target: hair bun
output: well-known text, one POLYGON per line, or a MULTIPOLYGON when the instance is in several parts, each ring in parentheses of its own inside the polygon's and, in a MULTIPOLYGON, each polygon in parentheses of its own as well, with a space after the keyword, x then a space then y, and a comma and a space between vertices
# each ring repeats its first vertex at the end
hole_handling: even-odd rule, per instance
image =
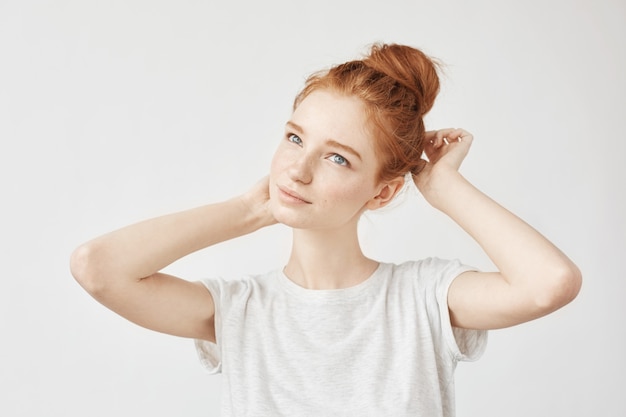
POLYGON ((435 62, 420 50, 408 46, 395 44, 375 44, 371 47, 369 55, 362 60, 367 66, 390 77, 409 90, 417 97, 419 116, 425 115, 432 107, 439 91, 439 79, 435 62))

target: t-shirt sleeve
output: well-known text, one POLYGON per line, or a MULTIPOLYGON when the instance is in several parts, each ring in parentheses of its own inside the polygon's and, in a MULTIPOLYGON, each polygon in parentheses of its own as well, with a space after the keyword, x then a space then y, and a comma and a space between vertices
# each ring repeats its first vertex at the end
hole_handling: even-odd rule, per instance
POLYGON ((454 279, 464 272, 477 269, 462 264, 457 260, 446 260, 435 258, 430 258, 422 262, 420 276, 430 276, 428 286, 434 291, 436 302, 431 307, 433 315, 439 318, 441 335, 453 358, 458 361, 473 361, 479 359, 486 347, 488 331, 457 328, 452 326, 448 304, 448 291, 454 279))
POLYGON ((222 318, 224 287, 224 281, 216 279, 207 279, 202 282, 211 294, 214 304, 214 322, 216 339, 216 343, 205 340, 196 339, 194 342, 199 359, 203 367, 209 374, 221 373, 221 354, 222 318))

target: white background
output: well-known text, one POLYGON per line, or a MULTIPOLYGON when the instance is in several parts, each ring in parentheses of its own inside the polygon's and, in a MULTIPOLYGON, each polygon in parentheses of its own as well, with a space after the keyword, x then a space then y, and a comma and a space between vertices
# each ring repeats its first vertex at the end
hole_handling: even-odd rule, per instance
MULTIPOLYGON (((577 300, 549 317, 514 328, 491 332, 489 347, 480 362, 460 365, 457 372, 458 416, 625 416, 623 390, 626 385, 625 181, 626 51, 626 3, 622 1, 449 1, 351 0, 214 2, 206 1, 4 1, 0 1, 0 254, 2 261, 0 296, 0 416, 218 416, 221 376, 207 376, 198 364, 191 341, 150 332, 125 321, 92 300, 73 280, 67 266, 72 248, 92 237, 140 219, 223 199, 240 193, 265 174, 294 97, 306 75, 315 70, 358 57, 374 41, 405 43, 419 47, 446 63, 442 92, 427 121, 429 129, 460 125, 475 133, 475 143, 461 171, 478 187, 531 223, 563 249, 582 269, 585 283, 577 300)), ((493 267, 479 248, 450 221, 427 206, 417 194, 410 194, 396 209, 370 215, 361 223, 367 254, 387 262, 432 256, 453 257, 485 269, 493 267)), ((290 231, 277 226, 193 255, 169 267, 168 271, 193 280, 216 275, 233 276, 272 269, 286 261, 290 231)))

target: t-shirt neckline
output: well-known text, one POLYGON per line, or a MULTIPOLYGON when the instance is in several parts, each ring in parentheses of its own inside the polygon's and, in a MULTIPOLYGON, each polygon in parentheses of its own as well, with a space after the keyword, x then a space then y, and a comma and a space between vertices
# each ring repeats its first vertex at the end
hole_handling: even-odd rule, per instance
POLYGON ((346 299, 353 298, 361 296, 365 296, 371 293, 373 288, 378 287, 383 276, 385 276, 385 271, 389 266, 381 261, 369 277, 357 284, 349 287, 337 289, 311 289, 303 287, 293 281, 286 275, 282 269, 276 271, 277 278, 282 287, 288 292, 301 298, 313 301, 331 302, 334 301, 346 301, 346 299))

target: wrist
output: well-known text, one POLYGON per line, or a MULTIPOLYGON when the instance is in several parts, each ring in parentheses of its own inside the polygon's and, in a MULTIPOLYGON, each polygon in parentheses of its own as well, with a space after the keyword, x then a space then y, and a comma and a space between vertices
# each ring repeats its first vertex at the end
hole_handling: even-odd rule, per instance
POLYGON ((276 222, 270 212, 268 203, 259 201, 245 194, 234 199, 240 211, 241 217, 246 225, 246 227, 253 231, 276 223, 276 222))
POLYGON ((428 203, 435 208, 444 211, 450 203, 458 203, 459 198, 462 194, 461 190, 465 187, 469 186, 469 182, 456 170, 439 170, 436 172, 424 172, 414 178, 417 187, 428 203))

